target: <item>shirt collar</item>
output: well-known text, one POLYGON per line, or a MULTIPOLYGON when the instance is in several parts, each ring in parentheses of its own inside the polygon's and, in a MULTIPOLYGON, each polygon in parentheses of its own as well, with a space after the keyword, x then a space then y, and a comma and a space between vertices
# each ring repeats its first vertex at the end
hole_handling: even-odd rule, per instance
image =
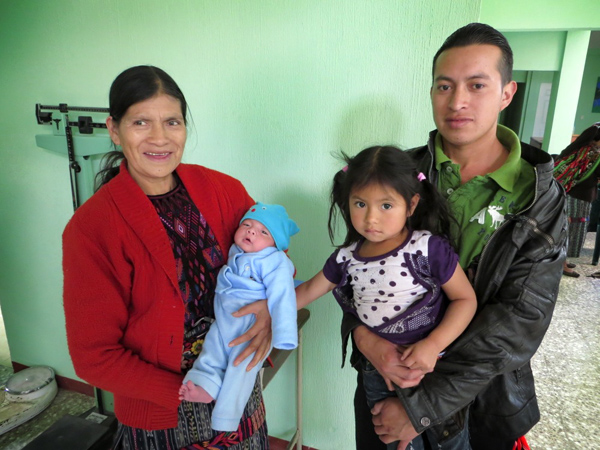
MULTIPOLYGON (((493 172, 488 174, 489 178, 493 180, 505 191, 512 192, 517 181, 520 175, 521 151, 521 146, 517 135, 510 129, 502 125, 498 124, 497 129, 497 137, 504 147, 509 149, 509 155, 506 161, 500 168, 493 172)), ((453 162, 447 157, 443 151, 442 140, 441 134, 438 132, 435 137, 435 167, 439 172, 444 163, 453 162)))

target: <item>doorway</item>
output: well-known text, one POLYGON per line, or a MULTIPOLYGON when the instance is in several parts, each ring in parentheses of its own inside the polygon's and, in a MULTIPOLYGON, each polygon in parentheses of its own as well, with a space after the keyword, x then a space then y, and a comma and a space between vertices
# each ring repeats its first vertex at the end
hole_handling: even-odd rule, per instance
POLYGON ((521 141, 541 149, 546 130, 546 121, 548 114, 553 84, 557 72, 551 71, 515 71, 513 78, 517 83, 517 91, 511 103, 499 116, 499 122, 511 129, 516 133, 521 141))

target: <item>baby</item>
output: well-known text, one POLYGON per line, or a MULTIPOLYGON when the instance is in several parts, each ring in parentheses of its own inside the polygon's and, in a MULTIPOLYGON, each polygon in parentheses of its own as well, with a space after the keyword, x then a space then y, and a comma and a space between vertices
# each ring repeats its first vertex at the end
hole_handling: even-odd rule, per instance
POLYGON ((257 300, 266 299, 272 319, 272 347, 288 350, 296 348, 298 343, 296 298, 293 277, 295 267, 284 252, 289 246, 290 237, 300 231, 295 222, 289 218, 284 206, 263 204, 259 202, 244 215, 234 236, 234 244, 230 247, 227 264, 219 271, 214 302, 215 320, 205 338, 202 351, 185 377, 179 392, 181 400, 208 403, 217 400, 212 415, 212 428, 221 431, 234 431, 238 429, 240 419, 262 364, 257 364, 251 371, 246 371, 247 364, 233 365, 234 360, 246 348, 247 343, 230 348, 228 343, 248 330, 254 322, 254 314, 236 318, 230 315, 242 307, 257 300))

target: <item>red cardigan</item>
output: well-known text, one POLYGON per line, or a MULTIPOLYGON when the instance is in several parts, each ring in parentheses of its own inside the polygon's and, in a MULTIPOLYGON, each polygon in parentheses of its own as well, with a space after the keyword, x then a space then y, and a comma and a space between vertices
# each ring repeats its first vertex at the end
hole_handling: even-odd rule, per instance
MULTIPOLYGON (((178 391, 183 378, 180 372, 184 329, 184 304, 180 294, 174 257, 167 235, 151 202, 132 178, 123 163, 119 174, 80 207, 66 226, 63 236, 64 303, 68 344, 76 374, 91 384, 114 394, 115 413, 120 421, 128 426, 150 430, 177 427, 178 391)), ((229 176, 200 166, 180 164, 176 170, 191 198, 212 229, 225 255, 230 247, 234 233, 243 214, 254 203, 240 182, 229 176)))

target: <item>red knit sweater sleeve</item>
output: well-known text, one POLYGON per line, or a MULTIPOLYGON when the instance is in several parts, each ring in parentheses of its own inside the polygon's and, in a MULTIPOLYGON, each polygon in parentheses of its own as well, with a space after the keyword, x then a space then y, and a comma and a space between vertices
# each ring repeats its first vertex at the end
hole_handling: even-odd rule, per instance
MULTIPOLYGON (((85 215, 76 215, 66 227, 63 237, 64 303, 69 348, 76 374, 93 385, 118 395, 152 402, 175 412, 179 402, 177 394, 182 379, 181 375, 144 359, 125 344, 128 328, 136 326, 136 320, 146 322, 149 344, 152 340, 153 328, 169 326, 168 322, 160 323, 150 307, 146 316, 142 314, 145 306, 137 304, 133 296, 135 277, 135 254, 141 252, 136 247, 135 239, 128 239, 127 234, 110 208, 92 210, 88 208, 85 215), (133 318, 131 314, 140 314, 139 318, 133 318), (125 248, 124 243, 128 244, 132 248, 125 248)), ((152 296, 152 286, 148 283, 148 299, 152 296)))

